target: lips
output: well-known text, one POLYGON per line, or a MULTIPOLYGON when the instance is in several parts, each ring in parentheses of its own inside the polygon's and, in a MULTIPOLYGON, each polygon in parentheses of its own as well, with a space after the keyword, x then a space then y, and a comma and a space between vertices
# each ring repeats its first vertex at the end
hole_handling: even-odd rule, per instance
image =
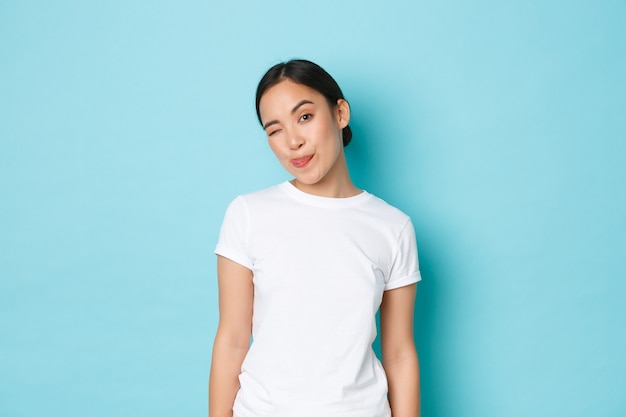
POLYGON ((313 155, 309 155, 301 158, 295 158, 290 160, 290 162, 294 167, 298 168, 302 168, 306 167, 313 157, 313 155))

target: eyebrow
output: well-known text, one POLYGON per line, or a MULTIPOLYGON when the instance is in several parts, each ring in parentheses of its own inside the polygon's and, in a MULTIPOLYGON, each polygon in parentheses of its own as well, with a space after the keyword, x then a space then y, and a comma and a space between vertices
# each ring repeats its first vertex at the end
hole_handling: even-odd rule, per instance
MULTIPOLYGON (((301 106, 302 106, 306 104, 314 104, 312 101, 308 100, 304 99, 306 100, 302 100, 295 105, 291 111, 292 116, 301 106)), ((263 129, 266 129, 271 126, 280 122, 277 120, 273 120, 263 125, 263 129)))

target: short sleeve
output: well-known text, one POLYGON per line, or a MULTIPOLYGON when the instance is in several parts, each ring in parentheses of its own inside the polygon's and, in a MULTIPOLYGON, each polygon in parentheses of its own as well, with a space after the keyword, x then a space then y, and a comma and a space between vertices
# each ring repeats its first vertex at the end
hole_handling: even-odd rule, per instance
POLYGON ((215 254, 225 257, 251 270, 253 269, 253 264, 248 254, 249 218, 249 213, 243 197, 240 196, 231 202, 226 211, 222 225, 220 230, 219 239, 215 250, 215 254))
POLYGON ((418 259, 417 247, 414 228, 410 219, 407 220, 399 236, 395 253, 388 280, 385 286, 385 290, 389 290, 412 284, 421 280, 421 276, 419 268, 418 259))

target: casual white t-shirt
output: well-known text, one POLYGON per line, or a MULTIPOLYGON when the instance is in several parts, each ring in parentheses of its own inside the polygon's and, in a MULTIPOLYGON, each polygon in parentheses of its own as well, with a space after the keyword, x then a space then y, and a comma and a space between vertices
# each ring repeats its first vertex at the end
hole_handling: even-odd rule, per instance
POLYGON ((380 199, 366 192, 347 198, 327 198, 304 193, 287 181, 271 188, 237 197, 227 209, 215 253, 235 261, 253 271, 254 289, 252 343, 241 369, 239 389, 233 411, 241 417, 388 417, 390 413, 387 397, 387 383, 383 368, 371 348, 376 335, 375 316, 381 302, 383 292, 420 281, 414 229, 408 216, 380 199))

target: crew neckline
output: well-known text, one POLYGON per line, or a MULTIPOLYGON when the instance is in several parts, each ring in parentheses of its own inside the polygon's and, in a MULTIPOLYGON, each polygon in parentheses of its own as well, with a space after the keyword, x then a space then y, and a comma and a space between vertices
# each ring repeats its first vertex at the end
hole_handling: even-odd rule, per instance
POLYGON ((328 208, 333 208, 352 207, 359 204, 372 196, 367 191, 363 190, 357 195, 349 197, 329 197, 319 196, 307 193, 299 189, 289 181, 285 181, 277 186, 295 199, 303 203, 313 206, 328 208))

